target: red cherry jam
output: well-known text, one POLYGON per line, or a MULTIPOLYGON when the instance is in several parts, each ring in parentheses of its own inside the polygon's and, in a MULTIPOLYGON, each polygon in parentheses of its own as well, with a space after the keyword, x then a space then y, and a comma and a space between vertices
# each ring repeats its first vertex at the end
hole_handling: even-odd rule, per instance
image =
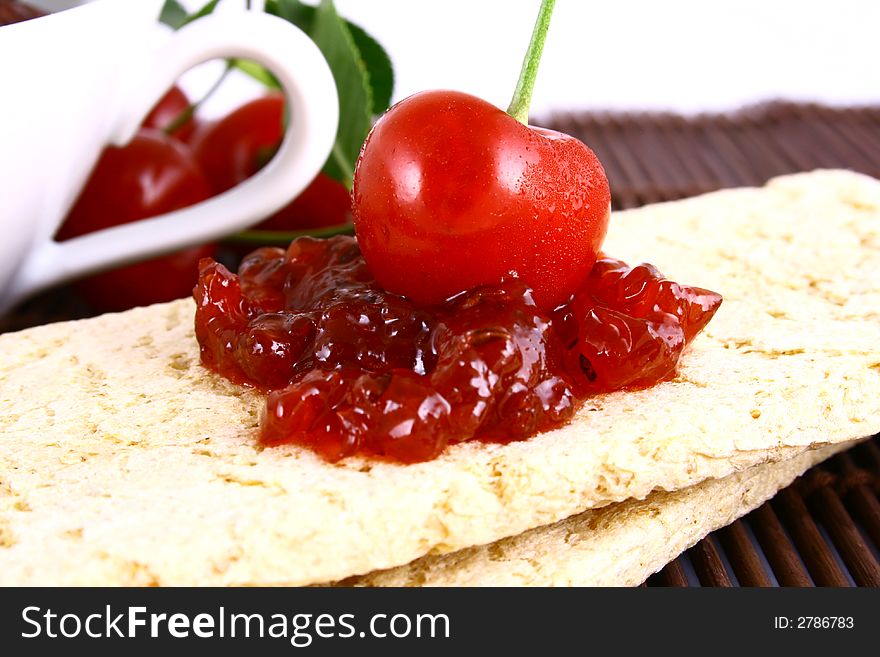
POLYGON ((263 444, 297 443, 312 449, 331 462, 358 453, 407 463, 433 459, 448 445, 469 440, 509 442, 564 425, 588 396, 620 389, 643 388, 673 377, 683 350, 711 318, 721 303, 720 294, 666 280, 652 265, 629 266, 616 259, 600 257, 582 288, 567 302, 548 314, 537 309, 530 289, 517 281, 463 292, 436 306, 422 306, 378 287, 352 236, 326 239, 299 238, 286 250, 262 247, 242 260, 237 276, 210 259, 203 259, 194 295, 197 305, 195 324, 203 365, 234 381, 269 393, 259 438, 263 444))

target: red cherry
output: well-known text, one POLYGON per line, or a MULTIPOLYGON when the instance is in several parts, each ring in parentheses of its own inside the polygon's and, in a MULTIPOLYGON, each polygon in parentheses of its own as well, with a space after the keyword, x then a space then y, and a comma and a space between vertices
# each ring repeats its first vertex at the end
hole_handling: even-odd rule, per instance
POLYGON ((256 228, 265 230, 292 231, 351 224, 351 198, 347 189, 339 182, 320 172, 304 191, 290 203, 260 224, 256 228))
POLYGON ((281 140, 283 133, 284 97, 279 94, 271 94, 245 103, 218 121, 205 126, 194 139, 193 150, 196 158, 206 175, 214 193, 220 193, 233 187, 256 173, 269 159, 281 140))
POLYGON ((476 97, 453 91, 430 91, 417 94, 395 105, 378 121, 364 144, 354 177, 353 208, 359 245, 378 282, 389 290, 423 303, 436 304, 459 292, 481 285, 495 285, 517 276, 533 288, 538 306, 549 309, 568 299, 588 275, 606 233, 610 207, 610 193, 604 170, 592 151, 575 138, 556 132, 525 126, 501 110, 476 97))
POLYGON ((216 244, 205 244, 159 258, 145 261, 89 277, 75 284, 76 293, 98 312, 116 312, 138 307, 175 300, 190 295, 197 280, 197 264, 201 258, 214 256, 217 250, 216 244))
MULTIPOLYGON (((189 99, 179 87, 174 86, 160 100, 144 120, 143 127, 161 130, 168 128, 191 104, 189 99)), ((184 142, 189 142, 197 130, 197 122, 195 118, 191 117, 186 121, 170 135, 184 142)))
MULTIPOLYGON (((197 203, 209 197, 210 192, 203 174, 184 145, 158 131, 142 129, 127 146, 106 148, 76 202, 58 233, 57 238, 63 240, 113 226, 155 216, 197 203)), ((189 295, 198 277, 197 266, 200 258, 214 255, 215 245, 202 245, 158 258, 92 276, 77 283, 76 290, 99 311, 114 311, 171 300, 189 295)))
POLYGON ((43 11, 25 3, 14 0, 3 0, 0 4, 0 26, 9 25, 41 17, 45 15, 43 11))
MULTIPOLYGON (((253 175, 271 158, 281 141, 284 131, 283 121, 285 100, 282 94, 270 94, 245 103, 216 123, 204 127, 194 139, 195 156, 204 170, 215 193, 220 193, 238 184, 253 175)), ((320 173, 311 184, 293 201, 256 227, 261 229, 290 231, 344 224, 351 222, 349 193, 343 185, 320 173)))

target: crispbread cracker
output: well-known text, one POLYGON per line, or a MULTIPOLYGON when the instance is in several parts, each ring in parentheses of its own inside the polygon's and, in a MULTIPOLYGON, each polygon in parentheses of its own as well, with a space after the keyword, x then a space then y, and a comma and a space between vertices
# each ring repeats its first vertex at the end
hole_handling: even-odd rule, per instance
POLYGON ((710 479, 679 491, 651 493, 645 500, 628 500, 578 514, 547 527, 539 527, 485 546, 478 546, 443 555, 427 556, 403 566, 352 578, 337 584, 344 586, 635 586, 714 530, 727 525, 757 507, 809 468, 850 445, 836 444, 805 452, 789 460, 755 466, 719 479, 710 479))
POLYGON ((796 457, 808 448, 871 435, 880 427, 880 182, 848 172, 819 172, 774 180, 766 188, 737 190, 615 214, 605 248, 632 263, 647 259, 675 280, 722 292, 726 302, 683 360, 680 377, 645 391, 605 394, 588 401, 570 426, 510 445, 464 444, 451 448, 435 461, 407 466, 350 459, 334 466, 295 446, 259 450, 255 434, 263 398, 202 369, 192 331, 193 303, 188 300, 0 336, 0 582, 13 584, 240 584, 326 582, 407 563, 420 556, 489 543, 597 507, 662 490, 675 490, 766 462, 796 457))

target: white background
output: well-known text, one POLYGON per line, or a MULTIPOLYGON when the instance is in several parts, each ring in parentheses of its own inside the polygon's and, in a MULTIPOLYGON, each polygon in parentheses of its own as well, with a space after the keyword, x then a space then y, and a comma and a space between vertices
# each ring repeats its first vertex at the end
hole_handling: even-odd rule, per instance
MULTIPOLYGON (((880 102, 880 0, 665 0, 558 0, 532 105, 532 115, 541 116, 554 109, 672 109, 686 112, 732 109, 750 102, 780 98, 822 101, 835 104, 880 102)), ((537 0, 335 0, 341 14, 366 28, 388 48, 397 72, 396 100, 426 88, 452 88, 475 93, 504 108, 510 99, 538 6, 537 0)), ((246 86, 240 83, 222 93, 210 113, 217 113, 239 98, 246 86)), ((215 67, 187 77, 187 87, 195 93, 210 81, 215 67)), ((70 4, 70 0, 35 0, 46 7, 70 4)), ((242 6, 244 0, 222 0, 229 10, 242 6)), ((189 7, 199 7, 204 0, 184 0, 189 7)))

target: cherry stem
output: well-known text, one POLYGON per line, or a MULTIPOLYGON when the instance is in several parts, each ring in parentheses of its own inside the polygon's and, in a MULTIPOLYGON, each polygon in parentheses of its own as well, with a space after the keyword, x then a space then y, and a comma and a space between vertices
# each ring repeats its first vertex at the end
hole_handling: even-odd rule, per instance
POLYGON ((224 241, 231 244, 239 244, 263 246, 269 245, 286 246, 297 237, 308 236, 322 238, 338 235, 349 235, 354 233, 353 225, 349 223, 330 227, 293 231, 251 230, 241 232, 227 237, 224 241))
POLYGON ((227 60, 226 65, 223 72, 202 97, 198 101, 191 103, 183 110, 170 122, 162 129, 165 134, 170 136, 191 119, 202 104, 206 102, 219 88, 234 67, 235 65, 235 60, 227 60))
POLYGON ((555 4, 555 0, 542 0, 538 15, 528 48, 525 55, 516 88, 507 111, 512 117, 524 124, 528 124, 529 107, 551 17, 555 4))

